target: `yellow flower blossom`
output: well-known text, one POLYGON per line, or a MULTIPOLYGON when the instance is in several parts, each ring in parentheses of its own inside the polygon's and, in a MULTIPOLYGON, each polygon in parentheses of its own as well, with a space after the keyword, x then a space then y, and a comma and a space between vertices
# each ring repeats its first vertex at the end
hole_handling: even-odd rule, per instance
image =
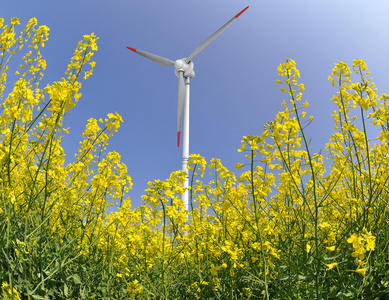
POLYGON ((334 262, 336 263, 327 264, 325 265, 329 268, 327 269, 330 270, 336 267, 337 267, 338 263, 334 262))
POLYGON ((360 274, 365 275, 367 270, 366 268, 363 268, 355 270, 355 272, 360 274))

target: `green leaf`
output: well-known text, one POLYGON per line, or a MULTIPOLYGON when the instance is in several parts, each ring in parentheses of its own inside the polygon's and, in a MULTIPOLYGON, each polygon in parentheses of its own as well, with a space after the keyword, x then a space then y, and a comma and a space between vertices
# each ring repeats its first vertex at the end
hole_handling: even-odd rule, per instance
POLYGON ((82 283, 79 275, 78 274, 74 274, 70 276, 66 279, 68 280, 71 279, 73 279, 75 284, 80 284, 82 283))
POLYGON ((343 255, 341 254, 335 256, 329 257, 326 255, 324 255, 323 259, 327 261, 328 260, 334 260, 339 257, 343 255))
POLYGON ((344 296, 349 298, 353 296, 354 294, 350 291, 346 291, 348 292, 342 292, 338 293, 338 296, 344 296))
POLYGON ((281 278, 278 280, 283 281, 288 280, 292 277, 288 276, 286 277, 281 278))
POLYGON ((64 295, 67 296, 68 296, 68 287, 65 282, 64 287, 64 295))

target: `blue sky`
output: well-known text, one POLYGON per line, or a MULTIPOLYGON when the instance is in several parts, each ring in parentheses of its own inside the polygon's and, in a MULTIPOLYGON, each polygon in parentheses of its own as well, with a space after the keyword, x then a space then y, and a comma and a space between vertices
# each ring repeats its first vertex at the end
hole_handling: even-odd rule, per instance
POLYGON ((42 0, 29 1, 14 0, 2 2, 0 16, 8 21, 10 17, 18 16, 23 26, 31 17, 36 17, 40 25, 46 24, 50 29, 50 37, 42 53, 47 62, 44 82, 57 81, 63 76, 77 43, 84 35, 93 32, 101 38, 98 42, 99 50, 94 57, 96 64, 93 76, 83 83, 81 99, 64 124, 70 127, 70 134, 65 137, 63 144, 69 163, 76 151, 87 119, 104 117, 108 112, 117 112, 123 116, 124 124, 111 140, 110 149, 119 152, 132 178, 134 186, 130 194, 134 208, 138 205, 149 180, 168 178, 170 173, 181 168, 182 150, 176 146, 177 82, 173 67, 162 67, 128 50, 126 45, 175 60, 189 55, 198 45, 241 10, 249 4, 248 10, 194 59, 196 76, 191 83, 190 152, 203 155, 208 161, 215 156, 231 170, 235 170, 235 164, 245 160, 242 154, 237 152, 242 136, 261 133, 262 125, 274 118, 286 96, 280 93, 276 84, 277 66, 288 58, 294 59, 301 73, 301 82, 305 83, 304 99, 309 101, 308 115, 314 115, 314 121, 307 130, 307 135, 312 137, 312 151, 321 151, 330 137, 333 125, 331 115, 334 109, 330 100, 335 90, 327 79, 335 63, 341 61, 351 64, 353 59, 360 58, 367 63, 380 94, 389 92, 389 17, 389 2, 381 0, 327 1, 296 0, 248 1, 171 0, 167 1, 131 0, 104 1, 100 0, 64 1, 42 0))

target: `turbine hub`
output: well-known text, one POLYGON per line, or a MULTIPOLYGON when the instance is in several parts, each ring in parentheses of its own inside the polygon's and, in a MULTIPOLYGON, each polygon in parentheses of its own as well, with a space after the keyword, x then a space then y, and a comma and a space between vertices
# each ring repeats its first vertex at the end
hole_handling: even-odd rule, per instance
POLYGON ((174 65, 175 67, 175 73, 178 77, 178 72, 183 72, 183 77, 186 78, 186 77, 193 78, 195 75, 194 70, 193 72, 194 65, 192 61, 191 60, 188 64, 187 59, 188 58, 183 58, 175 61, 174 65))

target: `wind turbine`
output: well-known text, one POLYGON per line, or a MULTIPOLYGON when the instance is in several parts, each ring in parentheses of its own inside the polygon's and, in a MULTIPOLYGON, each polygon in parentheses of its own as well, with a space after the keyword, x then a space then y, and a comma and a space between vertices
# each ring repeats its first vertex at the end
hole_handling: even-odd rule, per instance
MULTIPOLYGON (((175 61, 153 54, 135 48, 127 47, 130 50, 146 58, 163 66, 175 66, 175 73, 178 78, 178 100, 177 123, 177 147, 179 147, 180 143, 183 109, 184 111, 183 142, 183 147, 182 170, 187 172, 187 165, 189 158, 189 94, 190 78, 194 78, 195 74, 193 70, 194 66, 192 59, 197 55, 210 43, 242 14, 250 7, 248 6, 237 14, 201 44, 197 47, 189 57, 179 59, 175 61)), ((188 212, 188 194, 189 176, 188 174, 184 183, 185 192, 182 197, 184 203, 188 212)))

